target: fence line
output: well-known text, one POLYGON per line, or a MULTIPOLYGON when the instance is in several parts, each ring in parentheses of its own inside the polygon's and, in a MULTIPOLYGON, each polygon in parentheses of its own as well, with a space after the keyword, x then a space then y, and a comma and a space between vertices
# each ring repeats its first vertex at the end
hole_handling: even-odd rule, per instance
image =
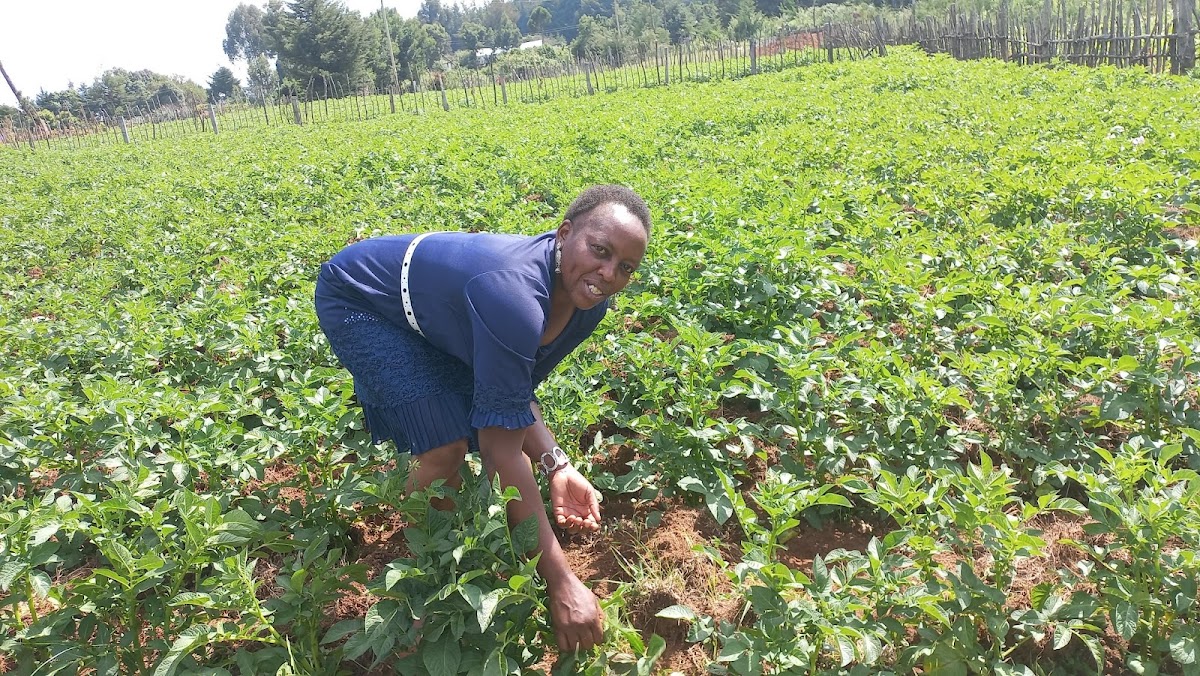
POLYGON ((1166 2, 1147 0, 1144 8, 1136 5, 1127 13, 1123 0, 1100 0, 1086 4, 1072 14, 1063 3, 1056 10, 1052 0, 1047 0, 1038 16, 1019 21, 1011 17, 1010 0, 1002 0, 995 16, 983 16, 976 12, 963 14, 952 4, 947 19, 924 18, 920 20, 910 17, 907 22, 885 21, 883 39, 889 44, 918 44, 927 52, 948 54, 961 59, 993 58, 1025 64, 1044 64, 1059 60, 1081 65, 1141 66, 1152 72, 1186 73, 1195 67, 1196 0, 1175 0, 1174 14, 1169 14, 1166 2))
POLYGON ((286 96, 270 101, 227 101, 209 105, 184 104, 164 107, 152 111, 138 110, 127 116, 109 115, 101 118, 80 110, 75 125, 57 130, 37 129, 28 124, 0 128, 0 140, 15 147, 48 148, 81 148, 152 141, 214 132, 211 120, 216 119, 216 133, 289 125, 301 125, 368 120, 399 113, 424 114, 436 109, 487 108, 519 103, 534 103, 628 89, 669 86, 684 81, 698 82, 733 78, 810 63, 831 54, 841 60, 861 57, 852 44, 829 51, 825 47, 820 30, 786 32, 754 41, 723 41, 677 45, 648 45, 643 59, 631 62, 604 55, 570 61, 503 68, 485 66, 478 70, 461 68, 441 73, 424 73, 406 86, 379 91, 367 86, 340 98, 310 98, 306 96, 286 96), (120 130, 122 121, 128 131, 128 142, 120 130))
POLYGON ((425 73, 403 86, 377 91, 369 87, 346 93, 331 81, 310 84, 302 97, 298 92, 269 101, 200 104, 187 102, 154 110, 133 110, 130 115, 97 117, 81 109, 76 124, 56 131, 30 122, 22 112, 16 125, 0 126, 0 141, 13 146, 79 149, 114 144, 137 143, 201 134, 281 126, 369 120, 399 113, 424 114, 436 109, 499 107, 517 102, 530 103, 636 88, 667 87, 684 81, 697 82, 729 79, 816 62, 883 56, 889 45, 914 44, 931 53, 945 53, 961 59, 994 58, 1025 64, 1044 64, 1059 60, 1082 65, 1141 66, 1152 72, 1184 73, 1195 66, 1195 0, 1176 0, 1172 16, 1163 0, 1145 0, 1145 12, 1137 5, 1127 15, 1122 0, 1098 0, 1070 14, 1062 3, 1056 12, 1053 0, 1046 0, 1040 15, 1023 21, 1012 18, 1009 0, 1002 0, 996 15, 963 14, 952 4, 946 19, 877 17, 869 21, 835 23, 742 41, 689 42, 681 45, 639 44, 634 61, 606 53, 566 62, 460 68, 444 72, 425 73), (317 98, 315 92, 331 92, 340 98, 317 98))

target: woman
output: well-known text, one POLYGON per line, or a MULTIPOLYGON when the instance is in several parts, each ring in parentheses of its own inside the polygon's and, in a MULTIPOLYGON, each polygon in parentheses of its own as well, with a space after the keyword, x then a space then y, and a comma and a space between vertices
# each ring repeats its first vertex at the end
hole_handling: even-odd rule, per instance
POLYGON ((628 187, 607 185, 588 188, 573 201, 556 230, 534 237, 489 234, 439 233, 372 238, 349 246, 322 266, 316 287, 316 314, 336 356, 354 377, 355 389, 375 443, 390 439, 415 457, 408 488, 420 490, 440 478, 456 488, 461 482, 459 469, 469 449, 479 450, 489 473, 498 475, 502 486, 515 486, 523 499, 509 503, 509 518, 517 523, 532 515, 539 519, 538 570, 548 584, 551 616, 560 650, 588 649, 603 639, 598 599, 570 570, 546 515, 530 461, 548 478, 551 503, 557 524, 574 532, 599 530, 600 509, 591 484, 571 466, 544 423, 532 392, 557 363, 592 333, 608 308, 608 299, 626 286, 643 259, 652 223, 646 203, 628 187))

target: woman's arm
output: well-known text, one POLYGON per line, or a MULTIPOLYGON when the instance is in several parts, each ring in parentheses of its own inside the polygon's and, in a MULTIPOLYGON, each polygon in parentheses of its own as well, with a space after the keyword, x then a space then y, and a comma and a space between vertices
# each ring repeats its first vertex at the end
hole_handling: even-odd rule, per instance
POLYGON ((596 596, 579 581, 570 568, 549 522, 539 488, 528 459, 522 451, 528 430, 540 427, 547 436, 544 425, 536 424, 530 428, 511 430, 498 427, 489 427, 478 430, 481 453, 488 474, 498 474, 501 487, 517 487, 522 500, 508 502, 508 518, 515 524, 531 517, 538 519, 538 572, 546 580, 551 599, 550 609, 559 648, 564 651, 590 648, 602 640, 601 614, 596 596))
MULTIPOLYGON (((549 480, 553 514, 557 525, 574 532, 594 532, 600 529, 600 510, 595 491, 589 481, 572 466, 567 466, 551 475, 549 480)), ((542 455, 557 446, 552 434, 545 424, 538 404, 532 401, 531 407, 536 423, 525 430, 524 451, 536 468, 542 455)))

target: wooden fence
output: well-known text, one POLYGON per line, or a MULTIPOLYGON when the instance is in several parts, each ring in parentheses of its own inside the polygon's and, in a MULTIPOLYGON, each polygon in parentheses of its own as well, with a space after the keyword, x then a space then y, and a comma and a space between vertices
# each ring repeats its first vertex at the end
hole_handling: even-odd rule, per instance
POLYGON ((1036 18, 1012 18, 1008 0, 1003 0, 996 15, 962 14, 952 5, 946 19, 884 18, 833 24, 742 41, 690 42, 680 46, 644 45, 633 60, 600 55, 571 62, 549 62, 512 68, 489 65, 479 69, 458 68, 442 73, 429 73, 401 88, 378 92, 366 88, 337 98, 313 99, 314 86, 296 96, 270 101, 183 105, 98 116, 80 110, 72 124, 56 130, 21 119, 18 124, 0 125, 0 143, 37 148, 78 148, 274 126, 356 121, 403 113, 422 114, 435 109, 476 108, 576 97, 633 88, 667 86, 679 82, 729 79, 816 62, 884 56, 888 45, 917 44, 930 53, 946 53, 960 59, 993 58, 1028 64, 1050 63, 1057 59, 1084 65, 1141 66, 1153 72, 1187 73, 1195 66, 1196 0, 1147 0, 1127 11, 1126 0, 1096 0, 1072 13, 1048 0, 1036 18))
POLYGON ((600 55, 568 62, 552 62, 507 69, 490 64, 478 69, 458 68, 441 73, 427 73, 400 88, 381 91, 365 88, 337 98, 311 99, 308 92, 271 101, 186 104, 149 110, 133 110, 124 115, 72 111, 73 123, 58 129, 24 123, 0 125, 0 142, 16 147, 43 148, 83 148, 276 126, 358 121, 401 113, 424 114, 430 111, 502 106, 517 102, 531 103, 636 88, 668 86, 684 81, 697 82, 735 78, 810 63, 824 58, 851 59, 862 55, 845 46, 829 50, 820 30, 786 32, 749 41, 720 41, 669 46, 651 44, 633 61, 600 55))
POLYGON ((1142 5, 1130 5, 1120 0, 1096 0, 1071 13, 1062 3, 1056 8, 1051 0, 1047 0, 1039 16, 1023 19, 1012 18, 1008 0, 1003 0, 994 16, 960 13, 952 4, 948 18, 885 23, 885 40, 890 44, 918 44, 928 52, 946 53, 962 59, 993 58, 1028 64, 1046 64, 1058 59, 1079 65, 1141 66, 1152 72, 1188 73, 1195 67, 1197 17, 1195 0, 1174 0, 1174 6, 1169 8, 1166 0, 1148 0, 1142 5))

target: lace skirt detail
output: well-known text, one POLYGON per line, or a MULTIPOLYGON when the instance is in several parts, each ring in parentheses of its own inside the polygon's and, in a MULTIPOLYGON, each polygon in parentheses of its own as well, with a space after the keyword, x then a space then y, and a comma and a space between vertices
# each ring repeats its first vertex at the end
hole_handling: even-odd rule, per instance
POLYGON ((470 424, 474 374, 466 364, 432 346, 421 336, 372 314, 354 311, 340 324, 322 327, 336 356, 353 376, 355 393, 362 407, 374 444, 392 439, 399 450, 408 450, 414 455, 466 438, 471 449, 478 450, 477 436, 470 424))

